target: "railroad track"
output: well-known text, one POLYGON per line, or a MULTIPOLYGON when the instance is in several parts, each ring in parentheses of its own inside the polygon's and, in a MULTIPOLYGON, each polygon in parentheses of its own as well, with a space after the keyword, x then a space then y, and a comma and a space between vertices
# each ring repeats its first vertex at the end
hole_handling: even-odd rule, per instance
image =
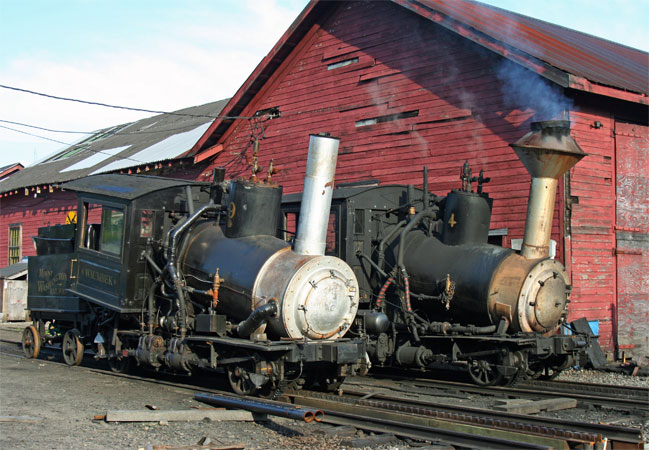
MULTIPOLYGON (((629 448, 643 448, 638 429, 633 428, 592 424, 481 410, 464 406, 452 407, 416 399, 407 399, 354 388, 353 382, 345 386, 345 396, 339 396, 308 391, 288 392, 282 399, 301 406, 316 407, 325 411, 324 422, 334 425, 350 425, 363 430, 379 433, 390 433, 407 438, 437 442, 442 441, 456 446, 499 449, 512 448, 527 448, 531 449, 577 447, 590 448, 603 448, 608 441, 629 448)), ((104 368, 102 363, 88 358, 78 369, 185 390, 190 395, 201 392, 232 396, 229 392, 203 385, 195 377, 189 382, 172 381, 133 374, 116 374, 104 368)), ((0 342, 9 343, 0 350, 2 354, 15 357, 24 357, 19 343, 0 338, 0 342)), ((52 358, 60 349, 47 347, 42 349, 44 356, 52 358)), ((45 362, 61 364, 61 362, 40 358, 45 362)), ((409 381, 417 385, 422 385, 422 380, 409 381)), ((370 379, 365 378, 362 382, 366 387, 370 379)), ((423 386, 430 388, 429 379, 423 386)), ((461 383, 451 383, 455 386, 465 386, 461 383)))
POLYGON ((629 412, 641 416, 649 416, 649 388, 557 381, 530 380, 515 386, 478 386, 466 383, 423 378, 411 378, 404 376, 387 375, 389 376, 381 376, 381 382, 388 381, 397 381, 403 385, 409 385, 419 389, 432 389, 447 392, 486 395, 504 398, 512 397, 534 399, 547 399, 561 397, 567 397, 575 399, 582 405, 611 408, 629 412))
POLYGON ((316 407, 325 411, 325 422, 352 425, 374 431, 390 432, 420 439, 440 439, 453 445, 466 446, 476 445, 480 448, 603 448, 609 443, 624 448, 642 448, 643 443, 638 429, 632 428, 518 414, 445 404, 369 392, 360 390, 356 391, 347 389, 342 396, 305 391, 286 394, 293 403, 303 406, 316 407), (366 426, 364 422, 372 424, 373 429, 366 426), (472 441, 477 435, 480 442, 472 441))

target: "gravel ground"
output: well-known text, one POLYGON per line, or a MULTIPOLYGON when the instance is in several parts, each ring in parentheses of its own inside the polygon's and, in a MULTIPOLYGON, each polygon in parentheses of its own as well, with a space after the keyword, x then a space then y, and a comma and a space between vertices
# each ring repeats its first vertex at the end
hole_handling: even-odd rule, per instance
POLYGON ((556 379, 560 381, 569 381, 587 383, 594 383, 611 385, 628 386, 649 388, 649 376, 631 376, 621 373, 616 373, 591 370, 568 369, 560 373, 556 379))
MULTIPOLYGON (((0 348, 0 418, 26 416, 33 418, 33 422, 0 421, 0 449, 127 449, 180 448, 200 448, 195 445, 203 438, 210 438, 212 448, 236 445, 248 449, 325 449, 336 450, 357 448, 391 450, 415 448, 414 444, 382 436, 368 436, 359 431, 314 423, 308 424, 287 419, 274 417, 254 422, 221 422, 111 423, 92 420, 95 415, 105 414, 107 410, 146 410, 145 405, 152 404, 163 410, 184 410, 194 407, 206 408, 205 404, 194 401, 192 393, 180 388, 115 376, 101 366, 91 362, 80 367, 67 367, 57 353, 45 352, 35 361, 8 355, 17 351, 17 345, 1 342, 0 348)), ((616 373, 570 370, 561 374, 559 379, 621 385, 649 386, 649 377, 631 377, 616 373)), ((649 425, 646 419, 640 425, 637 418, 611 415, 608 411, 579 410, 579 419, 605 422, 633 426, 643 425, 645 443, 649 435, 649 425)), ((18 342, 23 325, 9 326, 2 324, 0 328, 0 339, 18 342)), ((478 406, 480 399, 467 400, 473 406, 478 406)), ((556 413, 560 418, 562 414, 574 415, 574 411, 556 413)), ((432 445, 420 449, 449 448, 432 445)), ((448 399, 457 403, 459 399, 448 399)))

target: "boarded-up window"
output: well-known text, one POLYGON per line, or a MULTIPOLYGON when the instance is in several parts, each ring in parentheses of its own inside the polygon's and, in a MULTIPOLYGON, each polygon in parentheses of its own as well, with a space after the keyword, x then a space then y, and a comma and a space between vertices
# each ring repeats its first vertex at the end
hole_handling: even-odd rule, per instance
POLYGON ((22 224, 14 224, 9 226, 9 243, 8 247, 9 251, 9 259, 8 264, 14 264, 20 262, 22 254, 21 250, 22 234, 22 224))

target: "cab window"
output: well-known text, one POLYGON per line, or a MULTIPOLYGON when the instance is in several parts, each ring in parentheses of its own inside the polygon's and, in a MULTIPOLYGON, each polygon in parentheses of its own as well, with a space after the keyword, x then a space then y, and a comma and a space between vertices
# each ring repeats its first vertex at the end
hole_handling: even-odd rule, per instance
POLYGON ((94 203, 83 203, 85 224, 81 247, 114 255, 121 255, 122 244, 124 232, 125 216, 124 209, 116 207, 94 203))
POLYGON ((122 254, 121 253, 124 225, 124 210, 104 206, 102 212, 102 225, 100 251, 118 255, 122 254))

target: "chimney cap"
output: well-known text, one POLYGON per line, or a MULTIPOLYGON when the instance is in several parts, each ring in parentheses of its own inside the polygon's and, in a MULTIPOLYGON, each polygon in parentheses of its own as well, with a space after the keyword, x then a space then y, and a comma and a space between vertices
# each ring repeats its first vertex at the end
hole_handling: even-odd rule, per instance
POLYGON ((570 135, 570 122, 566 120, 550 120, 531 123, 531 131, 514 143, 510 145, 521 160, 532 177, 547 177, 557 179, 571 168, 586 155, 586 154, 570 135))

